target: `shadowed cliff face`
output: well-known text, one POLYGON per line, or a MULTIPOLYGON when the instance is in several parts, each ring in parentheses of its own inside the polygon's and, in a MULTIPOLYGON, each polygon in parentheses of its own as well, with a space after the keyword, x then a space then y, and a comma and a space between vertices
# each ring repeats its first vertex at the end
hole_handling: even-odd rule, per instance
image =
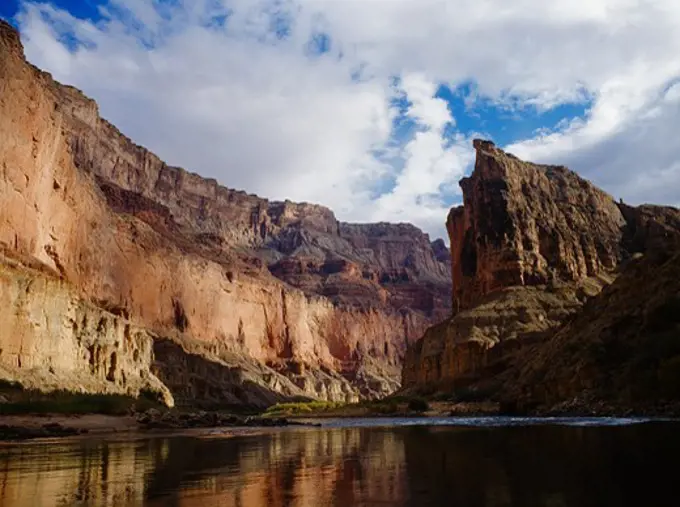
MULTIPOLYGON (((221 186, 216 182, 168 165, 128 139, 98 115, 97 104, 72 87, 65 86, 26 63, 17 32, 0 21, 0 198, 0 240, 14 257, 36 262, 57 276, 85 302, 114 311, 124 319, 148 331, 155 341, 171 339, 178 347, 156 346, 155 373, 169 385, 182 386, 182 400, 201 392, 213 402, 241 402, 265 405, 286 396, 305 396, 341 400, 380 396, 398 388, 401 362, 407 343, 418 338, 427 326, 449 314, 450 270, 445 249, 408 224, 342 224, 329 209, 314 204, 271 201, 221 186), (210 372, 217 380, 204 382, 201 372, 210 372)), ((17 363, 19 358, 2 354, 0 362, 17 363)), ((0 331, 0 344, 13 338, 0 331)), ((25 369, 16 375, 33 375, 25 369)))
POLYGON ((475 389, 481 398, 492 396, 518 408, 554 407, 568 400, 575 411, 587 411, 590 400, 605 400, 612 409, 652 404, 680 396, 677 368, 680 353, 677 315, 678 281, 678 255, 680 251, 680 212, 674 208, 653 206, 632 207, 615 203, 611 197, 563 167, 545 166, 524 162, 485 141, 475 141, 477 157, 474 173, 461 181, 465 205, 452 209, 446 222, 451 241, 453 296, 453 317, 427 330, 423 338, 408 349, 403 370, 403 385, 409 389, 475 389))
POLYGON ((613 272, 623 254, 620 247, 624 217, 612 198, 564 167, 538 165, 523 161, 495 147, 492 142, 475 140, 477 155, 474 173, 460 181, 465 205, 451 209, 446 224, 450 236, 453 291, 453 317, 427 331, 423 339, 409 350, 403 372, 403 385, 458 381, 480 375, 489 364, 500 360, 524 342, 542 339, 580 309, 585 299, 596 294, 613 279, 613 272))
POLYGON ((477 156, 474 173, 460 182, 464 197, 464 206, 451 209, 447 222, 452 248, 454 296, 454 309, 468 308, 476 304, 486 294, 506 287, 544 285, 553 280, 571 282, 611 271, 617 264, 620 255, 619 248, 624 220, 617 206, 611 197, 564 167, 538 165, 523 161, 497 148, 490 142, 476 140, 477 156))
POLYGON ((625 244, 635 255, 621 267, 621 273, 614 282, 584 306, 581 312, 557 331, 549 342, 524 350, 507 375, 501 397, 521 409, 542 408, 563 411, 585 411, 595 402, 602 403, 601 411, 643 410, 650 406, 663 413, 677 412, 677 402, 680 398, 680 211, 672 208, 649 206, 634 208, 623 205, 622 210, 627 221, 625 244))

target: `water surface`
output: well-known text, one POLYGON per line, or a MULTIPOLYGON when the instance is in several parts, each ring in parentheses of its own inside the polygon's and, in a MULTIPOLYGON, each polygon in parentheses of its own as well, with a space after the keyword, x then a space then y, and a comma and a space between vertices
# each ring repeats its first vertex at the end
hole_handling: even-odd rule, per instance
POLYGON ((594 419, 449 418, 443 419, 361 419, 323 422, 322 428, 288 428, 231 434, 220 430, 175 435, 129 436, 112 439, 85 438, 0 445, 0 507, 45 506, 237 506, 241 507, 366 506, 545 506, 556 507, 617 505, 648 506, 678 505, 678 458, 680 454, 680 423, 624 419, 594 419))

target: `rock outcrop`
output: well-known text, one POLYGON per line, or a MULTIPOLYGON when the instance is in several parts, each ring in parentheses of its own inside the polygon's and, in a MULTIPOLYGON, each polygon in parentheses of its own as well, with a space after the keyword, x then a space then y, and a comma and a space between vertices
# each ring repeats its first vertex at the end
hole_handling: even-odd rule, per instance
POLYGON ((0 328, 2 335, 0 354, 0 378, 34 389, 138 395, 143 391, 150 392, 170 406, 175 402, 168 390, 151 371, 154 341, 152 335, 123 318, 82 300, 68 284, 46 271, 3 254, 0 258, 0 304, 3 310, 0 314, 0 328))
MULTIPOLYGON (((343 224, 325 207, 306 203, 274 202, 221 186, 216 182, 167 164, 123 135, 99 116, 97 104, 74 88, 60 84, 25 61, 18 33, 0 20, 0 242, 14 258, 25 259, 52 272, 82 300, 122 318, 154 337, 154 374, 180 393, 179 400, 266 405, 283 397, 301 396, 347 401, 384 395, 399 387, 402 358, 408 343, 416 340, 429 325, 447 316, 451 294, 447 249, 408 224, 343 224)), ((0 346, 11 339, 0 328, 0 346)))
POLYGON ((564 167, 539 165, 522 161, 496 147, 489 141, 474 140, 477 156, 474 172, 460 182, 465 204, 450 210, 446 225, 450 236, 453 291, 453 317, 427 331, 423 338, 409 350, 403 371, 404 386, 435 382, 452 382, 476 376, 491 363, 500 359, 525 341, 541 340, 579 310, 587 298, 596 294, 613 279, 614 271, 624 253, 620 247, 625 219, 612 198, 564 167))
POLYGON ((676 209, 650 206, 635 208, 621 206, 627 221, 626 233, 627 245, 635 255, 621 268, 621 273, 613 283, 585 305, 575 318, 558 330, 553 338, 542 345, 528 348, 515 362, 512 369, 506 373, 501 398, 523 412, 536 408, 562 411, 586 412, 594 402, 605 402, 599 410, 612 412, 652 410, 663 413, 678 413, 680 396, 680 211, 676 209))
POLYGON ((489 141, 474 140, 477 156, 474 173, 460 182, 464 198, 464 205, 452 209, 446 221, 452 247, 453 296, 455 309, 471 308, 489 293, 506 287, 544 285, 556 280, 570 282, 612 271, 619 261, 623 219, 621 212, 611 197, 566 168, 558 166, 543 166, 522 161, 498 149, 489 141))
POLYGON ((427 330, 423 338, 408 349, 402 374, 404 388, 424 391, 449 390, 470 393, 477 399, 495 398, 511 410, 525 411, 568 404, 575 412, 589 412, 588 404, 594 400, 610 405, 612 413, 633 407, 648 411, 651 405, 680 397, 678 313, 680 241, 680 210, 651 206, 631 207, 618 202, 566 168, 526 163, 484 141, 476 141, 477 158, 474 173, 461 181, 465 205, 452 209, 446 223, 450 235, 453 289, 453 317, 427 330))

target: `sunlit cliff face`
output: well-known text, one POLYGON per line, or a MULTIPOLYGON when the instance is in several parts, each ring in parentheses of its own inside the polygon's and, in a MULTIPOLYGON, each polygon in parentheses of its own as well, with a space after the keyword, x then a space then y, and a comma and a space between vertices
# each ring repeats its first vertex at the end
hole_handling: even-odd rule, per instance
MULTIPOLYGON (((410 224, 340 224, 330 209, 306 203, 277 202, 220 186, 217 182, 169 165, 128 138, 99 116, 97 104, 74 88, 59 83, 26 62, 18 32, 0 20, 0 162, 0 240, 10 256, 42 267, 41 274, 59 279, 78 296, 109 313, 115 313, 160 338, 175 338, 205 360, 178 379, 179 362, 156 354, 156 373, 166 381, 214 403, 269 405, 288 397, 301 396, 347 402, 383 396, 399 388, 401 360, 408 343, 417 340, 429 325, 447 316, 450 296, 450 267, 441 244, 434 247, 427 235, 410 224), (219 371, 208 380, 212 389, 201 389, 201 367, 219 371)), ((0 365, 14 368, 12 378, 23 381, 53 375, 51 387, 70 389, 60 369, 48 370, 54 355, 31 357, 32 347, 22 347, 18 337, 0 334, 0 342, 15 340, 10 352, 0 357, 0 365), (45 370, 36 373, 21 365, 43 365, 45 370)), ((93 379, 84 374, 79 382, 93 392, 110 390, 105 377, 93 379)), ((69 329, 38 335, 47 341, 73 340, 69 329)), ((16 312, 16 325, 35 331, 33 324, 22 321, 26 312, 16 312)), ((73 368, 87 373, 87 358, 77 357, 73 368)), ((38 291, 22 299, 38 301, 48 296, 38 291)))

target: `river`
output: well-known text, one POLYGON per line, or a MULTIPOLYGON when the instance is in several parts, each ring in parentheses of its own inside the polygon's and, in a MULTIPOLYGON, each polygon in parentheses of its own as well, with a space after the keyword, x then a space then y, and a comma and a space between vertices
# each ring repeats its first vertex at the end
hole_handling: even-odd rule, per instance
POLYGON ((456 419, 352 419, 322 421, 323 427, 296 427, 260 430, 216 430, 175 434, 125 435, 0 444, 0 507, 106 506, 249 507, 384 506, 576 507, 589 506, 678 506, 679 488, 680 422, 631 419, 578 419, 460 418, 456 419))

